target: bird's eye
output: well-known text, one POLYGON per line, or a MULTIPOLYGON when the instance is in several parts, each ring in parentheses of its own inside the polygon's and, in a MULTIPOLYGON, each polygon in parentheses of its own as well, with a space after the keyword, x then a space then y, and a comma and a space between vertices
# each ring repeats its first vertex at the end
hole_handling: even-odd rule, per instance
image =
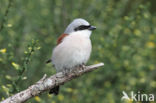
POLYGON ((87 25, 81 25, 79 26, 74 29, 75 31, 88 29, 91 25, 85 26, 87 25))

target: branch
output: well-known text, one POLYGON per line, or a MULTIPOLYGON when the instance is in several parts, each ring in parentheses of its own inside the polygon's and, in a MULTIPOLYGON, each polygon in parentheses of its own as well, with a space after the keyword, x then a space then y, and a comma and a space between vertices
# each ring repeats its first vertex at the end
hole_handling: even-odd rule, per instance
POLYGON ((4 25, 6 21, 7 15, 8 17, 9 9, 11 8, 13 0, 9 0, 9 2, 6 10, 4 14, 4 16, 1 23, 0 28, 0 33, 4 27, 4 25))
POLYGON ((99 67, 104 66, 104 63, 98 63, 100 64, 96 64, 89 66, 87 66, 83 68, 77 68, 72 72, 71 72, 67 75, 65 75, 61 72, 58 73, 49 77, 50 78, 46 78, 46 74, 44 75, 42 79, 41 79, 36 83, 27 88, 27 89, 20 92, 0 102, 1 103, 22 103, 33 97, 38 95, 44 92, 50 90, 48 89, 54 88, 54 87, 65 83, 77 77, 81 76, 81 75, 91 71, 98 68, 99 67))

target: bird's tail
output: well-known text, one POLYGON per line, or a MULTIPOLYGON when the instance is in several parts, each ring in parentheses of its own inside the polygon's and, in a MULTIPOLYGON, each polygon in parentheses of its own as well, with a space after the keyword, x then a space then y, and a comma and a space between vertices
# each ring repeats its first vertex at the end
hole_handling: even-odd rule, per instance
POLYGON ((51 89, 50 88, 49 94, 51 94, 58 95, 59 91, 59 86, 57 86, 55 87, 51 89))

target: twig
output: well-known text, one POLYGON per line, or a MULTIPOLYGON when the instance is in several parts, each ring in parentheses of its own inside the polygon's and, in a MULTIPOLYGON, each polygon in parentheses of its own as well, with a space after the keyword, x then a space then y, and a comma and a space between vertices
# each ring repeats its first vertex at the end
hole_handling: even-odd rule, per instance
POLYGON ((48 89, 54 88, 54 87, 65 83, 75 78, 80 76, 85 73, 89 72, 98 68, 99 67, 103 66, 105 64, 103 63, 98 63, 100 64, 95 64, 90 66, 86 66, 86 67, 82 69, 83 68, 76 68, 75 72, 71 72, 67 75, 63 75, 63 73, 61 72, 58 73, 49 77, 50 78, 46 78, 46 75, 45 75, 36 83, 27 88, 27 89, 20 92, 0 102, 1 103, 22 103, 33 97, 38 95, 44 92, 50 90, 48 89))
POLYGON ((10 9, 12 5, 11 5, 13 1, 14 0, 9 0, 9 2, 6 10, 3 18, 0 24, 1 24, 0 27, 0 33, 4 27, 4 25, 6 21, 7 15, 8 17, 9 9, 10 9))

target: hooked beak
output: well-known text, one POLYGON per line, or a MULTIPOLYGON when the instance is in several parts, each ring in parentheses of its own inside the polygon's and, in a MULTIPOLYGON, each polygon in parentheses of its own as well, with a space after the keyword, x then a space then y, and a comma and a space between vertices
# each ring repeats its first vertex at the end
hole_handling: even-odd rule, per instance
POLYGON ((96 29, 96 27, 95 26, 91 26, 87 29, 92 31, 96 29))

